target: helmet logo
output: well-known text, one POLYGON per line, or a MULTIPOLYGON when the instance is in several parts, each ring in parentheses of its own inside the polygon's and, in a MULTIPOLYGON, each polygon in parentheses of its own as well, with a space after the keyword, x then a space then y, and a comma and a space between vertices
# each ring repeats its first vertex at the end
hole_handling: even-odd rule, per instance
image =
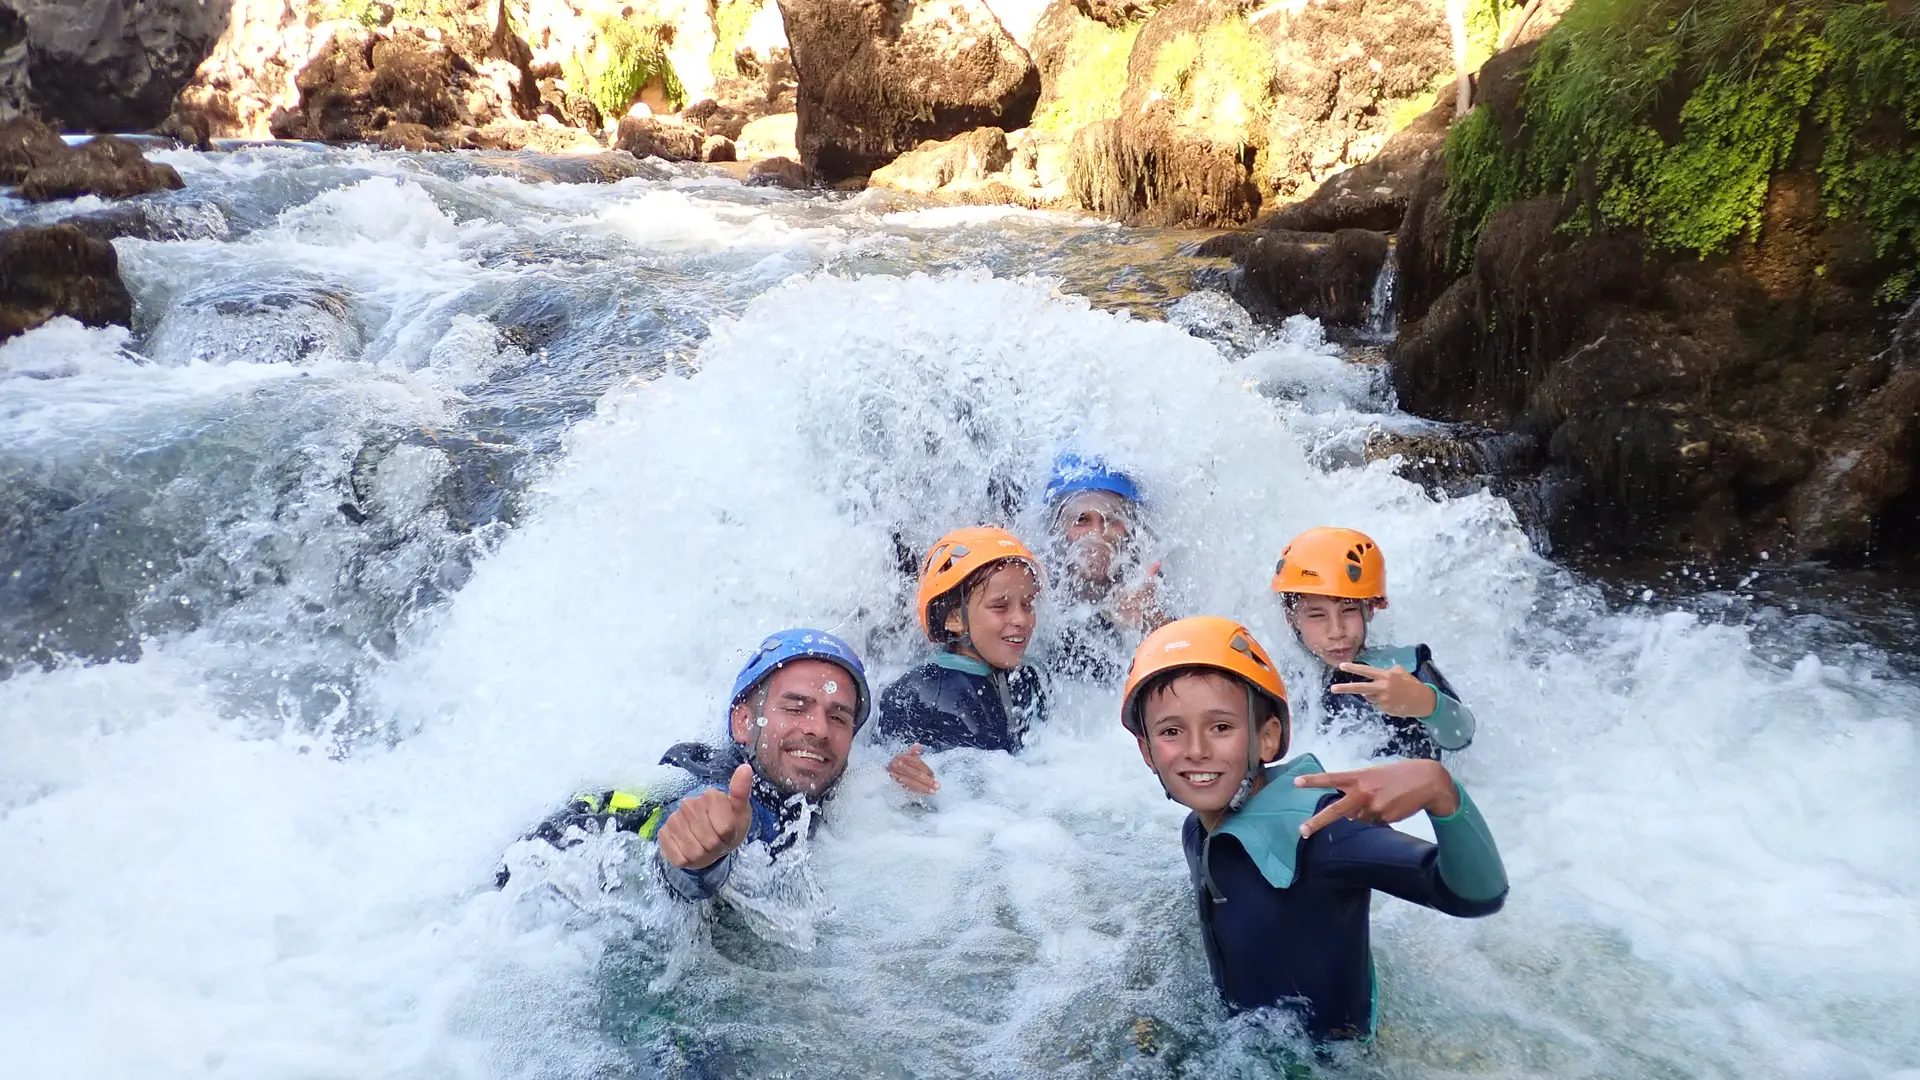
POLYGON ((1312 578, 1317 580, 1321 577, 1316 570, 1302 568, 1299 572, 1302 577, 1312 578))
POLYGON ((1179 640, 1166 643, 1163 647, 1163 652, 1169 652, 1190 647, 1191 643, 1186 640, 1179 640))

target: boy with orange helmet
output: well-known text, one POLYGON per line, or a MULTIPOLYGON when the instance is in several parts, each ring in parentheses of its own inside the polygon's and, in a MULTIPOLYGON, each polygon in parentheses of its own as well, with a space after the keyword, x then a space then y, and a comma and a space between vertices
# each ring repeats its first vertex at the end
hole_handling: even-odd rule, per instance
POLYGON ((924 795, 939 787, 921 753, 963 747, 1018 752, 1028 728, 1045 714, 1045 698, 1040 671, 1023 662, 1036 625, 1035 607, 1042 581, 1041 565, 1029 549, 1005 529, 983 526, 956 530, 939 539, 923 561, 916 602, 922 629, 939 648, 927 662, 900 677, 883 691, 878 728, 882 736, 913 744, 889 763, 889 773, 904 787, 924 795))
POLYGON ((1217 617, 1178 620, 1152 633, 1136 651, 1123 696, 1122 721, 1169 798, 1191 809, 1182 833, 1212 978, 1227 1006, 1236 1010, 1275 1007, 1292 1011, 1315 1040, 1370 1037, 1375 1025, 1375 983, 1370 948, 1370 899, 1375 889, 1457 917, 1480 917, 1501 909, 1509 886, 1490 832, 1464 790, 1437 761, 1403 761, 1350 772, 1326 773, 1311 753, 1282 763, 1291 737, 1285 685, 1264 649, 1241 624, 1217 617), (1429 815, 1437 841, 1434 845, 1387 827, 1422 810, 1429 815))
POLYGON ((1374 613, 1387 606, 1385 557, 1369 536, 1352 529, 1317 527, 1297 535, 1282 552, 1270 587, 1282 597, 1287 620, 1305 647, 1326 667, 1322 704, 1329 720, 1376 728, 1386 736, 1379 755, 1439 759, 1442 751, 1462 750, 1472 742, 1476 727, 1473 712, 1461 701, 1434 664, 1430 647, 1368 646, 1367 632, 1374 613))

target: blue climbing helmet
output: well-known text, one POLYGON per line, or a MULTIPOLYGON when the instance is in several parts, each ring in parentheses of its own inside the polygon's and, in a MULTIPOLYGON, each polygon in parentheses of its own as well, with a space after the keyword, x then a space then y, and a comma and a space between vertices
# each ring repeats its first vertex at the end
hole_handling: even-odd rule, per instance
POLYGON ((800 659, 815 659, 833 663, 847 671, 854 680, 856 691, 855 732, 863 726, 871 712, 871 693, 860 657, 846 642, 832 634, 815 629, 795 628, 780 631, 768 636, 748 659, 736 677, 727 708, 728 715, 761 681, 785 664, 800 659))
POLYGON ((1114 493, 1136 504, 1143 501, 1138 487, 1133 480, 1124 473, 1112 468, 1101 458, 1083 456, 1075 451, 1064 452, 1056 459, 1051 477, 1046 487, 1046 502, 1050 507, 1066 496, 1082 491, 1105 491, 1114 493))

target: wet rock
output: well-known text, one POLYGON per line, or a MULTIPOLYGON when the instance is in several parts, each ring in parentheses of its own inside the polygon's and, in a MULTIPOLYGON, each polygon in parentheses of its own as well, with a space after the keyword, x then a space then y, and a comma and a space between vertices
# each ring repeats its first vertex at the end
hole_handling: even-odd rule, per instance
POLYGON ((1167 5, 1172 0, 1060 0, 1065 5, 1076 9, 1079 13, 1109 26, 1118 27, 1145 19, 1158 9, 1167 5))
POLYGON ((945 139, 977 127, 1019 128, 1027 125, 1039 92, 1038 76, 1029 59, 982 0, 851 4, 839 0, 779 0, 799 81, 797 142, 806 168, 830 182, 868 173, 924 141, 945 139))
MULTIPOLYGON (((1825 213, 1817 175, 1796 165, 1774 173, 1757 234, 1707 258, 1654 251, 1632 232, 1571 233, 1562 227, 1568 209, 1557 195, 1516 203, 1493 214, 1462 267, 1449 258, 1445 163, 1421 165, 1399 236, 1402 334, 1388 352, 1394 389, 1402 406, 1425 417, 1469 422, 1532 442, 1544 475, 1563 477, 1578 494, 1556 502, 1551 530, 1559 545, 1715 559, 1774 553, 1863 558, 1916 521, 1912 475, 1920 394, 1908 347, 1870 297, 1886 274, 1861 223, 1825 213)), ((1514 133, 1530 48, 1497 57, 1482 71, 1480 105, 1514 133)))
POLYGON ((21 181, 18 191, 19 197, 31 201, 46 201, 75 198, 89 194, 107 198, 125 198, 150 192, 183 188, 184 182, 172 166, 149 162, 137 146, 113 136, 99 136, 64 155, 35 167, 21 181))
POLYGON ((68 156, 70 150, 58 134, 31 116, 21 115, 0 122, 0 185, 17 185, 34 169, 68 156))
POLYGON ((1241 271, 1235 290, 1248 309, 1270 320, 1301 313, 1330 325, 1357 327, 1367 322, 1374 283, 1390 249, 1385 234, 1363 229, 1347 229, 1332 233, 1267 230, 1225 234, 1200 244, 1195 254, 1231 257, 1241 271))
POLYGON ((1920 301, 1914 302, 1894 334, 1890 347, 1870 365, 1862 365, 1859 375, 1870 379, 1882 368, 1886 376, 1844 420, 1792 497, 1789 518, 1801 549, 1857 557, 1880 553, 1912 555, 1919 544, 1920 516, 1914 504, 1916 466, 1920 463, 1920 301))
POLYGON ((874 172, 871 177, 871 185, 919 195, 934 195, 981 184, 991 175, 1005 171, 1012 161, 1005 131, 989 127, 977 129, 944 141, 927 141, 874 172))
POLYGON ((723 135, 710 135, 702 142, 700 160, 712 163, 737 161, 737 154, 735 144, 723 135))
POLYGON ((216 203, 183 203, 140 200, 117 204, 98 210, 66 217, 60 222, 79 229, 95 239, 109 241, 124 237, 160 241, 199 239, 227 240, 231 237, 232 225, 225 211, 216 203))
POLYGON ((644 118, 629 116, 621 120, 615 146, 639 158, 656 157, 669 161, 697 161, 702 159, 702 136, 699 130, 680 123, 649 117, 644 118))
POLYGON ((111 244, 90 237, 74 226, 61 224, 47 227, 23 227, 0 232, 0 340, 5 340, 63 314, 91 326, 130 323, 133 301, 119 274, 117 255, 111 244))
MULTIPOLYGON (((28 102, 40 116, 65 130, 124 132, 150 129, 167 117, 174 96, 186 85, 227 26, 234 0, 6 0, 0 6, 24 23, 29 64, 28 102)), ((0 45, 7 34, 0 29, 0 45)))
POLYGON ((808 173, 800 163, 784 157, 773 157, 752 163, 747 183, 751 186, 771 186, 799 190, 807 188, 809 184, 808 173))

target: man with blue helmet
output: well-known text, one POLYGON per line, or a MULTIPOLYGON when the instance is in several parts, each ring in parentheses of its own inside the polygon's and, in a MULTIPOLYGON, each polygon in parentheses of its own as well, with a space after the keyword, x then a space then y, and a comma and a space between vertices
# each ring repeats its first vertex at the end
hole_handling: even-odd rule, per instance
POLYGON ((1157 599, 1158 563, 1142 571, 1140 509, 1144 500, 1134 480, 1102 459, 1069 451, 1058 456, 1045 493, 1049 518, 1050 554, 1059 565, 1057 576, 1067 605, 1054 666, 1059 673, 1104 682, 1119 679, 1134 639, 1168 621, 1157 599), (1082 608, 1085 618, 1073 618, 1075 606, 1082 608))
MULTIPOLYGON (((722 747, 686 742, 670 748, 660 761, 681 775, 646 791, 607 791, 581 795, 527 836, 563 848, 577 844, 592 832, 613 829, 657 841, 656 863, 671 893, 690 902, 711 898, 730 877, 734 853, 749 842, 764 844, 775 857, 797 840, 800 822, 831 790, 844 771, 854 736, 871 713, 871 695, 860 658, 844 641, 823 631, 793 628, 767 637, 736 676, 726 713, 728 742, 722 747)), ((508 880, 503 866, 496 883, 508 880)))

